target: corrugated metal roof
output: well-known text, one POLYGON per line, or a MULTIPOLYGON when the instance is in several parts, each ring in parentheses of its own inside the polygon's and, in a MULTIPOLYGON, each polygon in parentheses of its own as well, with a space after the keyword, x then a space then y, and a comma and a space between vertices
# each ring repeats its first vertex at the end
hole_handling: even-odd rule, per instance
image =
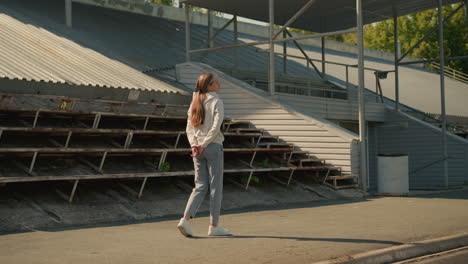
MULTIPOLYGON (((21 1, 9 1, 7 5, 0 1, 0 13, 4 11, 23 22, 25 17, 29 18, 25 23, 48 30, 115 60, 123 63, 139 71, 145 71, 169 67, 185 62, 185 36, 184 23, 160 18, 75 3, 73 5, 73 30, 68 30, 64 24, 64 0, 48 0, 45 6, 42 1, 26 0, 21 1), (20 14, 24 17, 17 17, 15 13, 20 14)), ((259 71, 267 71, 268 61, 267 54, 256 52, 257 47, 247 47, 236 50, 239 58, 239 67, 259 71)), ((234 50, 222 50, 214 52, 194 54, 192 60, 214 65, 233 66, 233 58, 234 50)), ((207 26, 191 25, 192 43, 192 49, 206 47, 207 26)), ((288 71, 297 74, 312 76, 319 76, 311 70, 298 63, 288 62, 288 71)), ((225 45, 233 43, 233 31, 223 31, 215 41, 215 45, 225 45)), ((262 38, 245 34, 239 34, 240 41, 254 41, 262 38)), ((277 70, 282 68, 282 59, 277 56, 277 70)))
POLYGON ((15 79, 33 81, 42 81, 56 83, 63 83, 88 86, 137 89, 176 93, 185 93, 176 87, 171 86, 119 61, 104 55, 91 48, 82 45, 65 36, 36 25, 34 21, 5 7, 0 4, 0 50, 0 78, 15 79))
MULTIPOLYGON (((315 0, 311 5, 291 26, 292 27, 317 32, 327 32, 351 28, 356 26, 356 0, 315 0)), ((437 1, 429 0, 362 0, 363 18, 364 25, 388 19, 393 17, 393 7, 395 7, 396 14, 399 16, 415 13, 437 7, 437 1)), ((212 0, 183 0, 194 5, 210 9, 266 22, 269 22, 269 9, 267 0, 259 0, 255 1, 247 0, 226 1, 212 0)), ((274 20, 275 24, 283 25, 299 10, 310 0, 290 0, 288 1, 274 1, 274 20)), ((443 0, 442 3, 444 5, 462 2, 462 0, 443 0)))

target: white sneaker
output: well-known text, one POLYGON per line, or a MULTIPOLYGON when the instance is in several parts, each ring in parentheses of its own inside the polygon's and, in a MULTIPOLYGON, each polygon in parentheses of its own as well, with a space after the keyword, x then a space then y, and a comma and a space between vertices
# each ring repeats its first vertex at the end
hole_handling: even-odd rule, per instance
POLYGON ((228 230, 218 225, 219 226, 214 227, 210 225, 209 227, 208 234, 210 236, 228 236, 232 235, 228 230))
POLYGON ((177 226, 182 235, 183 235, 187 237, 191 237, 193 236, 192 231, 190 226, 189 221, 184 218, 181 218, 178 225, 177 226))

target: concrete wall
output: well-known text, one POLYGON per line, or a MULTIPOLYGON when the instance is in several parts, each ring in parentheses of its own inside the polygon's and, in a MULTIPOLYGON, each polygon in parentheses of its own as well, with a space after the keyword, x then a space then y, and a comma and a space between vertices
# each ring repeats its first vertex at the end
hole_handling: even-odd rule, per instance
POLYGON ((173 93, 137 90, 118 88, 108 88, 88 86, 81 86, 57 83, 53 83, 18 80, 0 79, 0 93, 40 94, 66 96, 80 98, 104 99, 122 101, 127 101, 131 92, 139 92, 138 101, 145 102, 155 102, 171 104, 189 104, 191 99, 190 96, 173 93))
MULTIPOLYGON (((407 153, 409 156, 409 183, 410 189, 423 189, 440 188, 444 185, 443 162, 441 161, 442 155, 441 129, 428 124, 420 120, 406 114, 387 109, 385 124, 370 124, 369 129, 369 153, 370 187, 372 190, 376 190, 377 184, 377 177, 378 171, 376 167, 378 153, 407 153), (422 168, 434 162, 435 163, 425 168, 422 168)), ((462 138, 451 134, 447 134, 448 152, 449 157, 448 162, 449 185, 460 185, 468 183, 468 140, 462 138)))

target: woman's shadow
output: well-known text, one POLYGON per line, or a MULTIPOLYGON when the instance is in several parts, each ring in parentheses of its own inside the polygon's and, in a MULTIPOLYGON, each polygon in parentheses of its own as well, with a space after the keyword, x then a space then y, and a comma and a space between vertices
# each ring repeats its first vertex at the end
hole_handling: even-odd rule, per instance
POLYGON ((403 243, 392 241, 381 240, 363 239, 356 239, 334 238, 316 238, 300 237, 278 236, 265 236, 243 235, 233 235, 229 236, 194 236, 190 239, 218 239, 222 238, 227 239, 236 239, 255 238, 278 239, 287 239, 301 241, 323 241, 334 242, 355 243, 372 243, 379 244, 398 245, 402 245, 403 243))

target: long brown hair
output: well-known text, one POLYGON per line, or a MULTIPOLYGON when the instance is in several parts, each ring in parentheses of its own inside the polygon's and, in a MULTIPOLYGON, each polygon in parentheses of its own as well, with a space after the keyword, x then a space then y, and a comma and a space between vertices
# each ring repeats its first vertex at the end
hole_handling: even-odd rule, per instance
POLYGON ((216 79, 216 76, 212 73, 205 73, 200 75, 197 81, 195 93, 192 100, 191 107, 191 118, 190 120, 193 127, 197 127, 204 123, 205 113, 203 103, 205 101, 208 90, 209 85, 213 83, 216 79))

